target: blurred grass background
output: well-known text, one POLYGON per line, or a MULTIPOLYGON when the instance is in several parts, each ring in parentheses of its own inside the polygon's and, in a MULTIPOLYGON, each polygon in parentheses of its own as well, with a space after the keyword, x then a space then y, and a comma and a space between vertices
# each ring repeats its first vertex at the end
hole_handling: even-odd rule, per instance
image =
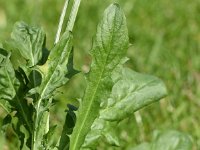
MULTIPOLYGON (((112 2, 118 2, 123 9, 127 17, 130 41, 133 45, 129 49, 127 54, 130 59, 127 65, 136 71, 151 74, 160 77, 166 83, 168 90, 168 97, 141 110, 134 115, 120 123, 118 132, 120 136, 122 148, 115 149, 126 149, 144 141, 150 141, 154 130, 158 130, 175 129, 190 134, 194 141, 194 149, 200 149, 200 99, 200 16, 200 0, 135 0, 83 0, 80 9, 74 31, 74 46, 75 64, 76 68, 84 72, 88 69, 91 59, 88 53, 92 44, 92 39, 95 34, 96 26, 102 15, 104 9, 112 2)), ((60 13, 65 0, 0 0, 0 41, 2 42, 9 38, 14 23, 19 20, 23 20, 29 24, 41 26, 46 31, 47 37, 47 48, 52 48, 60 13)), ((85 86, 85 82, 82 73, 72 79, 66 86, 61 88, 60 93, 57 97, 57 106, 53 108, 52 119, 58 126, 58 131, 60 131, 62 122, 64 122, 66 105, 69 102, 75 103, 76 98, 82 97, 85 86)), ((0 135, 0 149, 6 149, 15 150, 15 139, 12 132, 8 132, 5 138, 3 134, 0 135)), ((5 115, 4 111, 0 109, 0 124, 5 115)), ((100 146, 103 149, 109 149, 109 147, 101 143, 100 146)))

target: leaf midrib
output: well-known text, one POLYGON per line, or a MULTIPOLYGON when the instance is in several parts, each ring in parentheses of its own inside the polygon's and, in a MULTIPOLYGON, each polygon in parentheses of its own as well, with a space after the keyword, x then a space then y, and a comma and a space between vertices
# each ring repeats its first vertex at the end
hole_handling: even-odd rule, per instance
MULTIPOLYGON (((106 55, 106 60, 105 60, 101 74, 99 77, 99 79, 97 83, 98 83, 95 89, 95 90, 94 94, 93 94, 89 104, 89 108, 88 106, 89 109, 87 109, 86 114, 83 121, 82 122, 81 127, 80 125, 79 131, 83 131, 82 130, 84 126, 85 122, 87 119, 89 115, 88 115, 92 107, 91 107, 94 101, 94 98, 96 94, 97 90, 99 87, 100 82, 103 75, 105 71, 106 63, 107 65, 108 58, 110 54, 112 49, 111 46, 113 40, 114 34, 114 26, 112 29, 111 39, 109 43, 110 43, 108 49, 109 47, 109 52, 107 56, 106 55)), ((75 140, 74 145, 76 145, 72 147, 74 147, 74 150, 75 150, 79 137, 81 133, 82 132, 78 132, 78 133, 75 140)), ((103 42, 103 39, 102 42, 103 49, 106 49, 104 48, 105 46, 103 42)), ((117 19, 116 18, 116 12, 114 18, 113 20, 117 19)), ((114 23, 113 25, 115 25, 114 23)), ((102 34, 101 35, 102 37, 102 34)))

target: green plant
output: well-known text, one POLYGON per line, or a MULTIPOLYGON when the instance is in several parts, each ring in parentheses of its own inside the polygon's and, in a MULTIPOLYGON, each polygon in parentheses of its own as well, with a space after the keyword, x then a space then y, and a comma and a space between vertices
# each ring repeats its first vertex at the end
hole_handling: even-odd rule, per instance
MULTIPOLYGON (((166 90, 165 86, 161 80, 155 77, 138 73, 131 70, 123 66, 128 59, 126 57, 126 51, 129 45, 128 33, 125 16, 118 4, 113 4, 107 8, 101 21, 98 26, 96 35, 91 52, 93 61, 91 65, 90 72, 86 74, 87 86, 84 96, 80 101, 79 108, 72 105, 68 105, 67 115, 60 140, 55 143, 52 139, 56 126, 49 127, 49 112, 51 107, 54 103, 53 98, 57 88, 65 84, 77 71, 73 69, 72 32, 80 1, 74 1, 74 3, 68 24, 64 33, 60 39, 60 34, 64 17, 61 17, 60 23, 54 46, 50 52, 45 48, 45 34, 42 29, 36 27, 32 27, 22 22, 16 23, 12 32, 10 41, 4 44, 0 52, 0 103, 8 113, 4 121, 4 126, 11 124, 20 141, 20 149, 30 149, 34 150, 45 149, 68 149, 72 150, 87 149, 96 149, 98 142, 104 136, 108 143, 112 145, 119 146, 119 142, 116 134, 114 128, 120 121, 132 114, 139 109, 156 101, 162 98, 166 95, 166 90)), ((64 14, 69 1, 66 1, 63 13, 64 14)))

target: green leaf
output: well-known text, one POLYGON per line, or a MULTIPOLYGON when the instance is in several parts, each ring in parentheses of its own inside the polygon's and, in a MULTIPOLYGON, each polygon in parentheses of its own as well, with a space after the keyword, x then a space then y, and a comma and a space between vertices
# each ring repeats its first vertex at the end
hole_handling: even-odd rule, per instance
POLYGON ((68 64, 71 53, 72 47, 72 37, 71 33, 67 32, 65 33, 64 33, 61 39, 51 51, 47 61, 44 65, 39 67, 40 70, 43 76, 42 82, 40 86, 36 89, 38 94, 40 95, 40 99, 47 99, 51 97, 52 96, 55 89, 65 84, 69 79, 67 78, 66 77, 69 72, 67 68, 67 64, 68 64))
POLYGON ((55 125, 51 127, 50 127, 49 131, 43 136, 43 147, 44 147, 49 150, 51 150, 55 148, 56 146, 56 145, 53 140, 54 135, 56 127, 56 125, 55 125))
POLYGON ((138 73, 127 68, 119 69, 119 70, 120 71, 113 75, 114 80, 115 84, 112 89, 112 93, 108 100, 105 108, 101 110, 100 114, 100 118, 103 119, 113 121, 119 121, 132 114, 139 109, 152 103, 157 101, 166 96, 167 92, 166 88, 164 84, 161 80, 156 77, 149 75, 138 73), (122 111, 119 110, 124 110, 122 111))
POLYGON ((22 22, 19 22, 15 23, 13 31, 11 35, 12 41, 10 44, 11 44, 13 48, 17 49, 20 53, 28 62, 28 66, 31 67, 36 65, 37 64, 38 64, 42 57, 42 54, 43 46, 45 42, 45 35, 43 31, 39 28, 35 27, 31 27, 26 24, 27 23, 22 22))
POLYGON ((116 129, 117 123, 118 122, 133 114, 136 111, 152 103, 157 101, 162 98, 167 94, 166 88, 163 82, 159 79, 153 76, 144 74, 138 73, 127 68, 123 68, 119 66, 119 68, 113 73, 112 78, 115 83, 112 89, 112 92, 105 104, 104 101, 101 105, 100 115, 98 119, 96 119, 92 126, 90 131, 86 137, 85 142, 83 145, 83 148, 88 148, 95 149, 98 141, 101 137, 109 137, 110 138, 106 140, 112 145, 119 146, 118 140, 114 130, 111 129, 116 129), (92 137, 97 137, 95 138, 92 137))
POLYGON ((11 110, 11 107, 8 101, 1 99, 0 100, 0 107, 2 107, 8 114, 11 110))
POLYGON ((145 144, 147 145, 142 144, 134 148, 130 149, 131 150, 150 150, 191 150, 192 148, 192 144, 193 144, 191 139, 189 135, 176 131, 171 130, 163 132, 162 132, 157 135, 150 144, 145 144))
POLYGON ((62 134, 60 139, 59 144, 58 150, 69 150, 69 145, 70 139, 69 137, 71 134, 75 125, 76 116, 74 111, 75 111, 78 109, 72 105, 69 105, 68 103, 68 108, 66 117, 65 122, 63 128, 62 134))
POLYGON ((13 99, 16 95, 16 91, 17 91, 20 85, 20 82, 16 79, 15 74, 15 72, 9 59, 10 58, 9 54, 1 49, 0 58, 0 99, 6 100, 9 101, 13 99))
POLYGON ((51 100, 54 93, 57 88, 65 84, 69 79, 66 77, 68 73, 67 67, 72 49, 72 37, 71 33, 67 31, 68 32, 65 32, 60 40, 50 52, 48 59, 44 65, 42 66, 38 66, 38 70, 42 75, 42 81, 40 85, 35 88, 30 90, 29 93, 30 95, 33 94, 39 95, 37 100, 36 98, 35 108, 36 112, 35 117, 35 122, 34 127, 35 131, 34 136, 34 148, 37 149, 41 148, 41 147, 43 140, 43 135, 47 133, 49 129, 49 112, 48 112, 51 105, 51 100))
POLYGON ((116 69, 116 67, 121 61, 125 57, 126 51, 128 47, 128 33, 126 25, 126 20, 124 15, 118 4, 113 4, 107 8, 105 12, 102 20, 98 26, 97 31, 96 37, 91 52, 93 60, 92 62, 91 69, 87 77, 88 84, 83 99, 82 103, 80 105, 77 116, 77 121, 73 132, 70 141, 70 150, 78 150, 84 142, 86 136, 90 130, 90 128, 94 121, 99 115, 100 103, 108 99, 112 89, 113 83, 111 77, 112 72, 116 69))
POLYGON ((176 131, 172 131, 174 130, 170 131, 166 131, 157 135, 154 139, 154 141, 151 145, 151 149, 154 150, 154 149, 157 150, 163 149, 164 150, 191 150, 192 148, 192 141, 191 139, 187 134, 176 131))
POLYGON ((71 77, 81 72, 79 71, 74 69, 74 62, 73 53, 73 49, 69 57, 69 60, 67 66, 68 73, 67 73, 66 77, 70 79, 71 77))
POLYGON ((116 128, 118 124, 118 122, 112 122, 97 118, 94 122, 89 133, 87 135, 85 139, 84 143, 81 148, 84 149, 88 148, 89 149, 96 149, 96 148, 98 145, 99 140, 103 140, 103 141, 108 143, 110 145, 116 146, 120 146, 118 137, 116 132, 116 128))
MULTIPOLYGON (((24 126, 29 133, 33 132, 32 131, 32 117, 31 119, 32 113, 32 105, 28 105, 26 99, 25 101, 26 88, 21 79, 21 77, 19 73, 14 70, 9 58, 10 58, 10 55, 5 53, 2 56, 2 53, 0 53, 0 60, 1 58, 0 67, 0 99, 1 99, 8 102, 9 104, 10 109, 13 111, 15 111, 15 115, 18 119, 18 123, 16 124, 19 124, 15 131, 22 134, 20 130, 20 126, 24 126)), ((24 136, 20 136, 21 144, 21 148, 23 147, 24 141, 24 136)))
POLYGON ((1 129, 2 127, 2 131, 4 131, 5 133, 5 131, 10 124, 11 124, 12 118, 10 114, 6 115, 6 116, 3 120, 2 125, 1 129))

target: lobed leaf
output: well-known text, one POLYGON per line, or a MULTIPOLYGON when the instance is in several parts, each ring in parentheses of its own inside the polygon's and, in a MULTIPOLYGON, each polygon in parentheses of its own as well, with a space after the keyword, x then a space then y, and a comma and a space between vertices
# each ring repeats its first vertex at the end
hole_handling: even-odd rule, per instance
POLYGON ((115 79, 114 79, 116 83, 114 85, 112 89, 112 92, 108 100, 105 108, 101 110, 100 114, 100 118, 103 119, 113 121, 119 121, 132 114, 139 109, 145 106, 157 101, 166 96, 167 92, 166 88, 164 84, 161 80, 156 77, 149 75, 138 73, 127 68, 123 68, 119 74, 119 72, 113 75, 115 79))
POLYGON ((65 77, 68 75, 67 65, 70 58, 72 47, 72 37, 71 33, 67 32, 65 33, 64 33, 61 39, 51 51, 50 53, 47 61, 43 66, 39 67, 43 76, 43 79, 41 85, 36 89, 40 96, 40 99, 47 99, 51 97, 55 89, 65 84, 69 79, 65 77))
POLYGON ((111 130, 116 128, 118 122, 133 114, 136 111, 164 97, 167 93, 166 88, 163 82, 159 79, 153 76, 142 74, 131 70, 131 69, 119 67, 115 73, 113 73, 112 78, 115 83, 112 89, 112 92, 106 103, 102 103, 100 111, 100 115, 98 119, 96 119, 92 126, 90 131, 86 137, 85 141, 82 148, 88 148, 95 149, 98 141, 101 137, 106 137, 105 133, 110 135, 108 136, 112 142, 108 142, 112 145, 119 146, 118 138, 115 134, 115 130, 111 130), (95 139, 91 137, 97 137, 95 139))
POLYGON ((72 36, 70 32, 65 32, 60 40, 50 52, 48 59, 44 65, 43 66, 39 66, 37 70, 42 74, 42 81, 40 85, 33 89, 29 91, 30 94, 34 95, 39 95, 37 99, 36 98, 35 108, 36 112, 35 119, 35 124, 34 128, 36 133, 35 134, 35 148, 38 149, 42 147, 43 139, 44 141, 43 135, 47 134, 49 130, 49 109, 52 104, 51 105, 51 100, 54 93, 57 88, 65 84, 69 79, 67 76, 68 72, 67 65, 69 61, 72 50, 72 36))
POLYGON ((113 4, 107 8, 105 12, 102 20, 98 26, 97 31, 96 37, 91 52, 93 60, 92 62, 91 69, 87 77, 88 84, 84 95, 82 103, 80 104, 77 116, 77 121, 70 140, 70 150, 76 150, 81 148, 81 146, 84 142, 86 136, 90 130, 90 128, 94 121, 99 115, 100 103, 105 100, 109 98, 113 84, 111 77, 112 72, 116 69, 117 66, 125 55, 128 47, 128 33, 126 25, 126 20, 124 15, 118 4, 113 4))

